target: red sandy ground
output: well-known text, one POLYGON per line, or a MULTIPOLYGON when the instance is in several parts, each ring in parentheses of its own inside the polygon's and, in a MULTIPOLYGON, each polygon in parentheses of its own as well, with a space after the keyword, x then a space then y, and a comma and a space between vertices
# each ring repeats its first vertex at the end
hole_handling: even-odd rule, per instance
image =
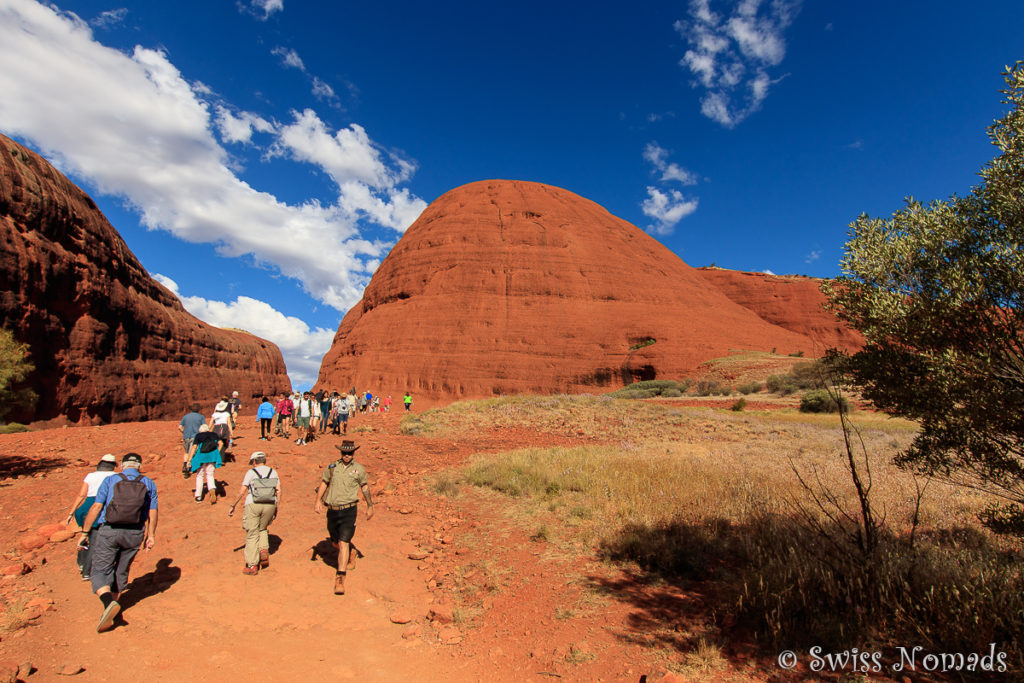
MULTIPOLYGON (((0 659, 10 664, 32 663, 31 681, 64 679, 58 672, 82 669, 76 680, 322 680, 417 681, 568 680, 590 681, 687 680, 667 671, 684 660, 690 621, 702 618, 701 596, 664 584, 643 582, 628 572, 597 561, 585 548, 574 557, 535 540, 503 514, 501 498, 471 493, 445 499, 422 484, 428 474, 462 464, 470 454, 533 445, 570 444, 568 437, 517 430, 477 434, 468 442, 401 435, 398 412, 355 418, 353 425, 372 425, 376 431, 353 435, 362 448, 356 455, 369 472, 377 503, 375 518, 367 522, 362 504, 355 542, 365 555, 349 575, 346 596, 332 595, 333 569, 322 559, 311 560, 313 546, 326 539, 323 516, 313 513, 313 493, 323 467, 337 456, 338 437, 327 436, 301 448, 283 437, 260 443, 254 417, 241 420, 235 450, 238 459, 216 472, 228 497, 213 505, 193 501, 193 479, 182 480, 180 443, 175 421, 55 429, 0 437, 0 570, 26 562, 29 574, 0 578, 5 613, 0 628, 0 659), (83 478, 106 451, 120 455, 132 449, 144 455, 144 470, 159 486, 160 520, 155 548, 136 557, 122 618, 108 634, 95 633, 101 605, 74 567, 75 540, 48 542, 40 549, 26 551, 23 546, 44 525, 62 522, 83 478), (265 450, 283 477, 282 506, 270 533, 277 538, 269 568, 256 577, 243 576, 241 515, 227 516, 252 450, 265 450), (425 560, 409 559, 416 551, 428 553, 425 560)), ((699 680, 747 681, 779 677, 773 662, 730 650, 727 667, 699 680)))

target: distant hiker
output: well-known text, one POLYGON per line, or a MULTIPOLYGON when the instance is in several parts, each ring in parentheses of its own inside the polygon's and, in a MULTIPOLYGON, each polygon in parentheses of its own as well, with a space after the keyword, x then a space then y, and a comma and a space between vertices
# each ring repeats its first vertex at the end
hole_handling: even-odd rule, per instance
POLYGON ((242 572, 247 575, 256 575, 260 569, 269 567, 269 540, 268 527, 276 517, 279 510, 281 492, 279 474, 266 464, 267 454, 261 451, 254 451, 249 458, 250 469, 243 478, 238 496, 229 509, 228 514, 232 516, 240 500, 245 497, 242 522, 242 526, 246 533, 244 555, 246 565, 242 572))
POLYGON ((257 417, 260 423, 261 435, 260 440, 269 440, 271 435, 271 427, 275 411, 273 403, 269 401, 268 397, 263 396, 262 401, 257 410, 257 417))
POLYGON ((98 524, 94 524, 92 528, 87 529, 83 526, 87 513, 95 501, 95 496, 102 481, 115 474, 116 462, 116 457, 109 453, 102 456, 94 472, 87 474, 65 522, 66 525, 74 518, 76 522, 83 531, 87 532, 87 547, 78 549, 77 564, 84 581, 90 579, 93 543, 98 524))
POLYGON ((217 436, 207 425, 203 425, 195 439, 191 456, 190 471, 196 473, 195 494, 195 502, 202 502, 203 480, 205 478, 211 504, 215 504, 217 496, 216 489, 215 470, 223 465, 222 453, 219 449, 220 442, 217 436))
POLYGON ((313 440, 315 437, 319 427, 320 423, 326 420, 326 414, 322 414, 321 409, 321 402, 310 392, 308 395, 311 403, 312 413, 311 423, 310 424, 308 440, 313 440))
POLYGON ((192 441, 198 432, 200 425, 205 424, 207 419, 199 412, 200 408, 199 403, 192 403, 189 407, 190 412, 183 416, 179 424, 179 430, 182 434, 184 451, 182 470, 183 476, 187 477, 189 471, 188 462, 189 454, 192 448, 192 441))
POLYGON ((374 413, 379 412, 379 397, 373 397, 370 407, 370 412, 374 413))
POLYGON ((278 403, 276 407, 277 411, 278 426, 278 433, 287 438, 290 436, 288 424, 293 411, 293 404, 291 399, 286 393, 278 403))
POLYGON ((365 395, 359 395, 357 400, 358 402, 358 411, 363 414, 367 408, 367 401, 365 395))
POLYGON ((364 395, 366 410, 372 412, 373 405, 372 403, 374 396, 370 391, 366 391, 365 395, 364 395))
POLYGON ((121 472, 103 480, 98 488, 94 502, 84 520, 78 547, 90 546, 89 531, 95 522, 99 524, 92 543, 91 585, 103 605, 103 610, 96 632, 109 631, 121 608, 117 599, 127 586, 130 567, 140 547, 154 548, 158 517, 157 487, 153 481, 140 473, 141 457, 136 453, 128 453, 122 458, 121 472))
POLYGON ((350 405, 346 397, 339 396, 335 398, 333 407, 335 418, 333 425, 333 432, 336 436, 341 433, 347 433, 347 426, 350 414, 350 405))
POLYGON ((349 415, 352 416, 356 413, 357 407, 357 403, 355 395, 355 389, 345 397, 349 405, 349 415))
POLYGON ((209 425, 211 429, 223 443, 221 447, 222 452, 226 451, 232 446, 232 437, 233 433, 230 422, 230 414, 228 411, 229 404, 226 398, 222 398, 216 405, 210 419, 209 425))
POLYGON ((367 521, 373 517, 373 506, 365 468, 361 464, 354 462, 354 453, 359 448, 352 440, 344 440, 340 446, 335 446, 341 453, 340 459, 329 465, 323 473, 322 481, 317 490, 314 510, 319 514, 327 507, 327 528, 331 541, 338 550, 338 561, 334 586, 334 593, 341 596, 345 591, 344 582, 347 571, 355 567, 355 557, 351 552, 351 540, 354 534, 357 514, 358 495, 360 491, 367 505, 367 521))
POLYGON ((299 399, 295 409, 297 438, 295 443, 298 445, 305 445, 313 414, 313 401, 310 392, 306 391, 299 399))
POLYGON ((392 402, 391 395, 387 395, 382 403, 383 409, 385 413, 389 412, 392 402))
POLYGON ((241 406, 241 402, 238 391, 233 391, 231 399, 229 399, 229 412, 231 420, 231 427, 233 431, 237 426, 237 417, 240 412, 241 406))
POLYGON ((412 403, 412 398, 411 393, 407 391, 403 398, 406 412, 410 411, 412 403))
POLYGON ((333 426, 333 416, 332 414, 334 399, 337 395, 336 391, 331 395, 326 392, 320 391, 318 400, 320 405, 321 420, 319 427, 320 433, 326 433, 329 426, 333 426))

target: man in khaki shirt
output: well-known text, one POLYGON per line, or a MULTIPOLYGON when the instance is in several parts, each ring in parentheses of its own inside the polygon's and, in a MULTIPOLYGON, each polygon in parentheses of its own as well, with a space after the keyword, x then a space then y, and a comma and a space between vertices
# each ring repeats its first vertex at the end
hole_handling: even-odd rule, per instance
POLYGON ((358 495, 360 490, 367 505, 367 521, 373 517, 373 505, 365 469, 361 464, 354 462, 354 453, 359 447, 352 440, 344 440, 340 446, 335 446, 341 453, 341 457, 325 469, 321 483, 316 491, 315 512, 320 513, 327 507, 327 525, 329 536, 339 553, 334 589, 334 594, 344 595, 344 581, 347 569, 354 568, 355 557, 351 553, 351 540, 354 534, 357 511, 358 495))

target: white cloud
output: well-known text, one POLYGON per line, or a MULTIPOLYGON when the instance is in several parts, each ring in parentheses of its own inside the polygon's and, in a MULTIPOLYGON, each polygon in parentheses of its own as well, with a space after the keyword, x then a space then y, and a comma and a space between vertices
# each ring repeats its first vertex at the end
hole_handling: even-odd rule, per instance
POLYGON ((101 28, 109 28, 121 24, 128 13, 128 8, 117 8, 119 9, 105 11, 89 22, 93 26, 101 28))
POLYGON ((768 76, 768 69, 780 65, 787 51, 783 32, 792 23, 802 0, 743 0, 736 5, 729 16, 724 18, 711 10, 709 0, 690 0, 689 21, 677 21, 673 27, 688 41, 689 47, 680 62, 695 78, 694 87, 702 87, 706 92, 701 98, 701 110, 704 115, 728 128, 734 127, 761 107, 772 85, 779 81, 768 76))
POLYGON ((769 269, 764 269, 766 270, 760 271, 764 274, 774 276, 775 274, 774 272, 769 269))
POLYGON ((248 7, 239 0, 239 8, 254 14, 261 19, 265 21, 275 12, 283 10, 283 0, 250 0, 248 7))
POLYGON ((697 175, 673 163, 667 161, 669 152, 655 142, 646 144, 643 154, 643 158, 654 166, 656 170, 661 172, 661 182, 676 181, 684 185, 694 185, 698 183, 697 175))
POLYGON ((814 249, 808 253, 805 257, 805 263, 810 264, 814 262, 820 258, 823 252, 819 249, 814 249))
POLYGON ((319 99, 326 100, 335 100, 336 96, 335 92, 331 86, 317 77, 313 77, 312 93, 319 99))
POLYGON ((308 324, 295 316, 287 316, 266 303, 249 297, 241 296, 229 303, 192 296, 182 296, 175 281, 160 274, 153 274, 154 278, 174 293, 190 313, 205 322, 218 327, 241 329, 273 342, 280 348, 285 361, 290 379, 295 386, 308 386, 316 381, 323 356, 331 346, 335 332, 325 328, 310 328, 308 324))
POLYGON ((265 133, 272 133, 276 131, 273 125, 258 115, 247 112, 240 112, 237 116, 225 107, 218 104, 215 109, 216 113, 216 124, 222 140, 226 142, 239 143, 245 143, 250 142, 254 131, 265 133))
POLYGON ((253 114, 235 115, 216 107, 212 117, 206 87, 189 85, 164 53, 137 46, 130 56, 95 42, 88 26, 75 16, 29 0, 0 0, 0 130, 31 140, 61 169, 88 180, 101 193, 121 197, 140 213, 142 223, 151 229, 165 229, 185 241, 216 244, 219 254, 234 257, 246 255, 297 280, 317 299, 342 311, 358 301, 369 274, 366 261, 377 263, 388 243, 363 239, 359 232, 359 219, 383 216, 386 226, 402 232, 426 203, 395 186, 410 177, 415 164, 380 153, 363 128, 355 124, 334 134, 310 109, 296 115, 294 124, 280 126, 253 114), (248 185, 231 170, 234 162, 213 136, 216 128, 225 141, 251 142, 251 129, 274 133, 274 150, 286 150, 296 161, 313 163, 327 170, 338 186, 338 201, 326 206, 313 199, 293 206, 248 185))
POLYGON ((271 54, 280 57, 285 66, 298 69, 305 72, 306 68, 302 59, 295 50, 278 46, 271 50, 271 54))
POLYGON ((664 192, 655 187, 647 186, 648 198, 641 203, 641 208, 644 214, 657 222, 648 226, 648 230, 656 234, 663 235, 671 234, 682 219, 691 214, 697 209, 698 199, 687 200, 682 193, 676 190, 670 190, 664 192))

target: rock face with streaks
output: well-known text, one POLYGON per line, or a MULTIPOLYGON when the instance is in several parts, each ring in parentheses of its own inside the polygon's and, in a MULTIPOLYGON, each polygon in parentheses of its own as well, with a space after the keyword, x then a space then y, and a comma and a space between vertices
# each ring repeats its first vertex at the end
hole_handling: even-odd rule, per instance
POLYGON ((853 351, 863 347, 864 339, 860 333, 823 308, 826 300, 819 288, 821 279, 800 276, 779 276, 762 273, 754 273, 713 268, 698 268, 701 275, 734 302, 753 312, 767 322, 806 336, 815 344, 814 356, 819 356, 828 348, 836 348, 853 351))
POLYGON ((528 392, 542 393, 604 391, 638 380, 682 377, 694 372, 702 362, 746 349, 813 355, 822 349, 809 328, 780 323, 727 295, 702 272, 690 267, 655 239, 592 202, 563 189, 531 182, 493 180, 478 182, 454 189, 433 202, 397 243, 375 273, 362 298, 346 315, 322 364, 317 387, 331 389, 359 388, 392 395, 408 390, 429 401, 528 392))
POLYGON ((244 403, 264 393, 291 389, 282 356, 276 345, 244 332, 214 328, 186 312, 177 298, 149 275, 90 198, 36 153, 0 134, 0 325, 13 331, 17 340, 28 345, 36 369, 27 383, 40 396, 34 407, 12 414, 9 419, 24 421, 63 417, 73 422, 102 422, 170 418, 184 414, 188 401, 201 400, 204 412, 212 408, 211 401, 223 393, 238 390, 244 403))

